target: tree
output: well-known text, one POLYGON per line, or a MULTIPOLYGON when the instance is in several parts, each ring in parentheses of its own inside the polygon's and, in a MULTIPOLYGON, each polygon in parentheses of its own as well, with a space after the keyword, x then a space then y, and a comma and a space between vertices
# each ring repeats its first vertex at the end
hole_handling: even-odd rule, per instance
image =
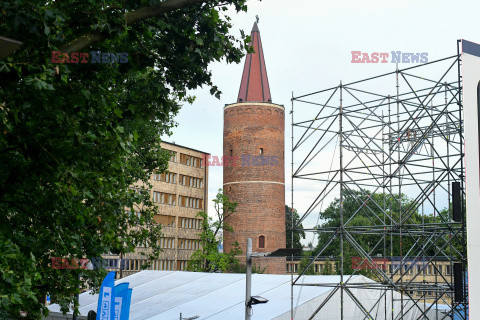
MULTIPOLYGON (((223 59, 228 63, 240 62, 248 37, 241 41, 229 34, 232 25, 225 11, 228 5, 234 5, 237 11, 246 10, 245 0, 93 1, 27 1, 5 0, 0 11, 0 34, 24 42, 16 52, 0 62, 0 196, 0 253, 4 258, 0 264, 0 310, 16 319, 21 310, 28 312, 28 318, 34 319, 47 312, 42 303, 47 293, 66 310, 83 282, 78 278, 81 271, 87 283, 98 288, 105 270, 52 269, 53 257, 75 259, 98 257, 105 252, 131 252, 140 243, 147 244, 152 250, 151 258, 158 254, 157 241, 161 228, 152 219, 156 211, 148 192, 148 179, 156 168, 163 173, 167 168, 168 154, 159 148, 160 136, 168 135, 175 125, 174 118, 182 104, 194 100, 186 91, 206 84, 217 97, 221 93, 211 80, 211 73, 207 68, 210 62, 223 59), (92 63, 92 54, 99 51, 105 53, 128 53, 128 63, 92 63), (89 63, 52 63, 52 51, 68 52, 73 62, 76 52, 90 54, 89 63), (132 184, 138 184, 137 190, 129 190, 132 184)), ((61 55, 63 62, 70 61, 61 55)))
MULTIPOLYGON (((350 190, 344 194, 343 205, 344 221, 347 227, 364 226, 383 225, 383 219, 386 219, 385 224, 395 224, 388 220, 389 215, 394 222, 398 221, 400 214, 400 205, 404 216, 407 208, 411 208, 412 202, 406 195, 395 196, 379 193, 372 193, 367 190, 350 190), (382 209, 383 207, 388 216, 384 216, 382 209)), ((398 236, 382 238, 382 235, 365 233, 361 234, 357 232, 355 235, 355 241, 367 252, 372 256, 377 254, 384 255, 384 244, 387 249, 386 255, 400 256, 400 240, 398 236)), ((337 197, 325 210, 320 213, 320 218, 324 221, 320 228, 324 229, 336 230, 340 224, 340 201, 337 197)), ((316 253, 323 249, 322 256, 335 256, 339 262, 340 250, 340 245, 338 237, 331 242, 326 248, 325 245, 329 240, 332 234, 331 232, 319 232, 318 237, 319 241, 315 250, 316 253)), ((361 255, 352 245, 349 241, 345 240, 343 252, 344 256, 344 267, 343 272, 349 274, 353 272, 351 258, 361 256, 361 255)), ((433 222, 433 215, 420 215, 417 210, 413 210, 407 220, 408 224, 417 224, 423 222, 433 222)), ((414 244, 414 239, 405 235, 402 239, 402 251, 404 255, 414 244)), ((355 273, 368 274, 372 273, 367 270, 356 270, 355 273)), ((425 253, 428 255, 433 253, 434 248, 429 248, 425 253)), ((340 272, 339 266, 336 272, 340 272)))
POLYGON ((335 273, 335 271, 332 262, 327 258, 320 273, 322 275, 334 275, 335 273))
POLYGON ((219 189, 217 196, 213 201, 216 214, 216 219, 215 221, 204 212, 199 212, 197 216, 202 217, 202 231, 200 235, 200 242, 201 248, 197 250, 193 253, 188 267, 190 271, 214 272, 218 271, 225 272, 233 268, 239 268, 239 262, 236 256, 242 253, 237 242, 229 253, 222 253, 218 250, 221 240, 216 238, 220 230, 233 231, 232 227, 225 223, 225 219, 235 213, 238 203, 234 202, 230 202, 227 196, 223 194, 223 190, 219 189))
POLYGON ((302 273, 305 275, 316 275, 313 262, 308 268, 308 265, 311 261, 313 258, 311 250, 303 253, 303 256, 299 264, 299 269, 298 273, 300 274, 302 273))
MULTIPOLYGON (((291 236, 292 230, 292 210, 289 206, 285 205, 286 223, 286 248, 292 248, 292 240, 291 236)), ((303 229, 303 225, 301 224, 294 230, 293 237, 293 248, 298 249, 304 248, 303 247, 300 241, 301 238, 305 239, 305 232, 300 229, 303 229)), ((294 225, 296 225, 300 218, 296 209, 294 209, 293 212, 294 225)))

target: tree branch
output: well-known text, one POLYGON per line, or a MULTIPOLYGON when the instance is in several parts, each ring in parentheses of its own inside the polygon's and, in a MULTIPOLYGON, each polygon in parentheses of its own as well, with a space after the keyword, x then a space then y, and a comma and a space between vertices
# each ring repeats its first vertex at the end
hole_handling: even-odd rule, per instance
MULTIPOLYGON (((138 9, 125 15, 126 26, 129 26, 140 21, 179 9, 189 7, 201 3, 205 3, 213 0, 167 0, 158 4, 138 9)), ((96 42, 98 42, 107 38, 109 34, 98 32, 93 32, 91 33, 87 33, 77 38, 60 48, 61 51, 66 53, 79 52, 84 48, 96 42)))

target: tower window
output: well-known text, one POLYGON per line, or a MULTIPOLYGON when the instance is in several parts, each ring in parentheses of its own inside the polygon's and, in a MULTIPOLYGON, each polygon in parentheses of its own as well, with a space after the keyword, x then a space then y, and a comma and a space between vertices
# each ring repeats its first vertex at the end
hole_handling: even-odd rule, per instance
POLYGON ((264 237, 263 235, 259 237, 259 248, 265 248, 265 235, 264 237))
POLYGON ((260 148, 259 153, 262 154, 263 154, 263 148, 260 148))
POLYGON ((233 156, 233 151, 234 150, 230 149, 230 156, 233 156))

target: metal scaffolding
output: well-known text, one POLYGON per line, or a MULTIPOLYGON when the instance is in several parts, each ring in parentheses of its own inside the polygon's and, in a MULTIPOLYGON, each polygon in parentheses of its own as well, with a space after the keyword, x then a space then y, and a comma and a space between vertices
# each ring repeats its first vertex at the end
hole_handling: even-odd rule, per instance
MULTIPOLYGON (((292 208, 296 208, 294 199, 300 197, 303 204, 308 197, 306 209, 299 212, 300 218, 295 228, 320 239, 317 248, 309 266, 329 255, 334 260, 341 279, 337 285, 318 283, 300 283, 301 272, 293 278, 292 285, 332 286, 334 292, 340 294, 340 309, 342 320, 344 316, 344 299, 352 299, 367 319, 404 319, 412 309, 421 310, 421 319, 431 319, 432 310, 436 319, 463 318, 466 314, 459 310, 468 304, 466 288, 463 295, 454 296, 454 263, 460 263, 466 268, 465 220, 454 221, 452 213, 452 182, 458 182, 464 200, 464 148, 461 92, 460 57, 457 47, 457 55, 415 66, 394 71, 366 79, 299 96, 292 96, 292 208), (373 307, 366 307, 352 292, 351 288, 380 289, 383 293, 373 307), (376 283, 350 284, 351 276, 367 272, 376 283), (336 199, 336 219, 328 219, 320 215, 336 199), (300 224, 317 219, 317 225, 300 230, 300 224), (387 310, 386 299, 391 299, 391 310, 387 310), (352 267, 352 256, 360 262, 352 267)), ((309 319, 314 317, 334 294, 331 294, 317 309, 309 319)), ((461 212, 464 217, 464 201, 461 200, 461 212)))

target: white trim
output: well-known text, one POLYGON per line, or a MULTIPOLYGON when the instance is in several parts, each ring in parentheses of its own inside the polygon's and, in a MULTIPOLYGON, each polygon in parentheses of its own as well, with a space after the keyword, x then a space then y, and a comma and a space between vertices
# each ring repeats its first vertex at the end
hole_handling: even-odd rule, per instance
POLYGON ((272 181, 235 181, 237 182, 232 182, 224 183, 223 185, 233 184, 248 183, 268 183, 284 185, 286 184, 284 183, 272 181))

